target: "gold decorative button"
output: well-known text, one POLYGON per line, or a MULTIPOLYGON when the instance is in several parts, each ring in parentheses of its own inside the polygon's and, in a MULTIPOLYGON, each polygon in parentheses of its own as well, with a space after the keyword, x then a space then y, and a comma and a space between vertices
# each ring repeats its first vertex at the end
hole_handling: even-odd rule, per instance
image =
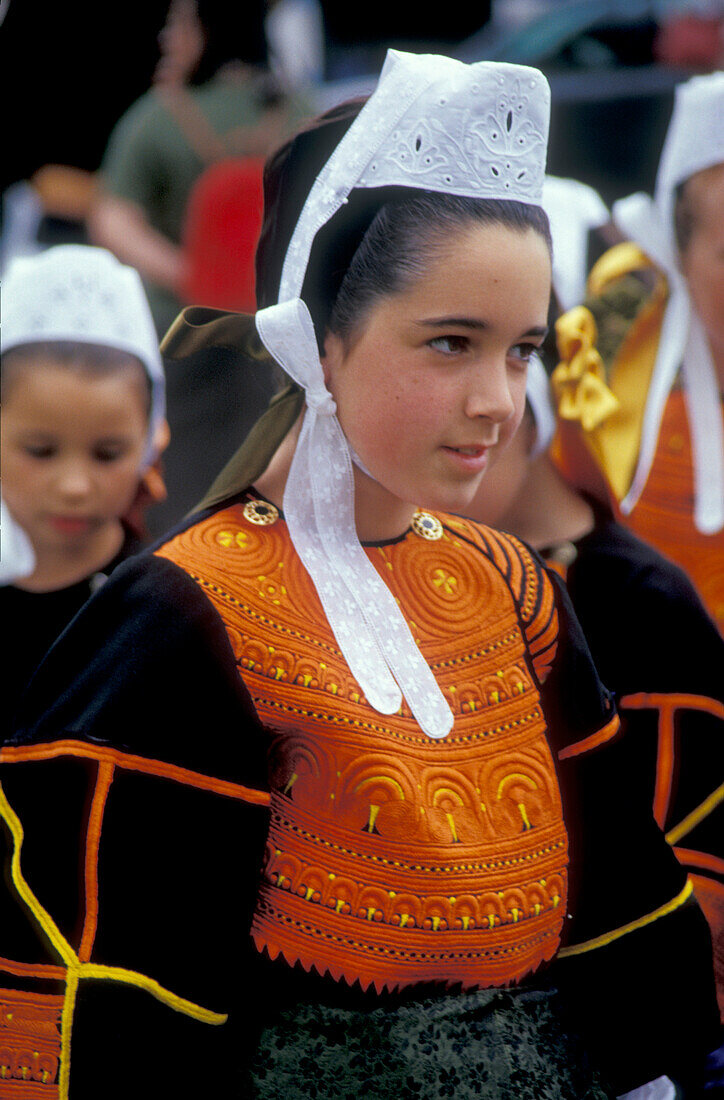
POLYGON ((411 526, 413 531, 419 536, 425 539, 433 541, 440 539, 443 533, 443 527, 439 520, 434 516, 424 511, 418 510, 414 515, 411 526))
POLYGON ((244 517, 252 524, 264 526, 269 526, 275 523, 279 517, 279 511, 274 505, 268 502, 259 500, 250 500, 244 505, 243 512, 244 517))

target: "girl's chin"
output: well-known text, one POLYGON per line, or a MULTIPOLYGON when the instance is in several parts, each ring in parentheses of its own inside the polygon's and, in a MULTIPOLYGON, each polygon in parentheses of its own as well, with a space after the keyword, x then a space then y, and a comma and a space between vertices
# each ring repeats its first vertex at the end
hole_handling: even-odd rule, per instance
POLYGON ((420 495, 416 507, 428 511, 446 513, 457 515, 470 515, 476 494, 474 490, 456 493, 420 495))

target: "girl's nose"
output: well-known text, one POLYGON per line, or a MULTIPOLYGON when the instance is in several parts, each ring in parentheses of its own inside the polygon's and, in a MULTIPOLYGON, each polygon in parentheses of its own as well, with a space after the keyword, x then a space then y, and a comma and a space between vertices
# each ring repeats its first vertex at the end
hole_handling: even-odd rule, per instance
POLYGON ((504 423, 515 413, 515 404, 512 381, 506 358, 487 359, 474 374, 466 403, 466 414, 472 418, 484 417, 496 423, 504 423))

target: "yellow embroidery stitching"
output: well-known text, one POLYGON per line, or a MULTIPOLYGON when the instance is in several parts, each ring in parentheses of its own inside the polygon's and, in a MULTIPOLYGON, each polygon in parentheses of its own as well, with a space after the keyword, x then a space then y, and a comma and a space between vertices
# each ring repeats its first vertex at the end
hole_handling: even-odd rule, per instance
POLYGON ((629 933, 639 929, 673 912, 685 902, 693 892, 693 886, 689 878, 686 885, 674 899, 650 913, 617 929, 588 941, 562 948, 558 954, 559 958, 569 957, 588 952, 609 944, 629 933))
POLYGON ((666 840, 671 845, 675 844, 713 811, 718 804, 724 800, 724 782, 694 810, 689 814, 676 826, 666 834, 666 840))
POLYGON ((70 945, 24 879, 20 864, 20 855, 24 837, 22 824, 9 803, 0 784, 0 815, 6 822, 14 841, 11 865, 11 876, 18 895, 33 915, 54 948, 67 967, 65 998, 61 1021, 61 1062, 59 1078, 59 1100, 68 1100, 70 1065, 70 1046, 77 989, 81 978, 113 980, 143 989, 169 1007, 202 1022, 217 1025, 225 1023, 228 1015, 212 1012, 167 990, 154 980, 143 974, 117 967, 109 967, 88 963, 81 963, 70 945))

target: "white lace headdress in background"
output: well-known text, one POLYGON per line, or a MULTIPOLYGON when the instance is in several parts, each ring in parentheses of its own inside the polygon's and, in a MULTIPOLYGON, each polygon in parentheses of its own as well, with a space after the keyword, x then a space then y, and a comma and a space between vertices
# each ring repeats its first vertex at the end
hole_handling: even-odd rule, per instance
POLYGON ((312 579, 343 655, 370 704, 381 713, 396 713, 405 699, 422 730, 433 739, 445 736, 453 726, 453 714, 419 649, 390 590, 377 573, 358 540, 355 526, 352 456, 337 417, 334 399, 326 388, 311 316, 300 296, 315 235, 342 206, 353 189, 395 185, 473 197, 516 200, 540 205, 545 169, 551 94, 545 77, 535 69, 511 64, 482 62, 469 65, 441 56, 408 54, 390 50, 376 88, 318 176, 303 207, 285 257, 277 304, 258 311, 255 322, 262 342, 290 376, 305 389, 307 409, 286 486, 283 505, 291 540, 312 579))
POLYGON ((65 244, 52 247, 34 256, 17 258, 11 262, 3 280, 2 295, 2 323, 0 327, 0 348, 3 352, 30 343, 67 341, 104 345, 137 356, 143 364, 151 382, 151 408, 147 446, 144 461, 147 466, 155 459, 154 439, 165 414, 165 378, 157 334, 139 274, 134 268, 123 264, 107 250, 90 245, 65 244))
POLYGON ((664 407, 680 367, 682 371, 692 442, 695 495, 694 523, 701 533, 712 534, 724 527, 724 437, 717 379, 703 324, 692 306, 685 279, 680 270, 674 230, 675 191, 678 185, 705 168, 724 162, 724 72, 691 78, 676 88, 674 106, 660 159, 653 198, 640 192, 613 203, 612 218, 623 233, 638 244, 666 274, 669 292, 652 379, 647 398, 638 461, 632 484, 620 507, 625 514, 632 512, 646 484, 655 453, 664 407))
POLYGON ((529 359, 526 387, 526 397, 534 418, 536 430, 536 437, 531 452, 531 458, 535 458, 549 448, 554 436, 557 422, 553 401, 550 379, 539 356, 535 354, 529 359))
POLYGON ((28 576, 34 571, 36 563, 35 553, 29 538, 11 514, 4 499, 0 498, 0 586, 13 584, 17 581, 28 576))

